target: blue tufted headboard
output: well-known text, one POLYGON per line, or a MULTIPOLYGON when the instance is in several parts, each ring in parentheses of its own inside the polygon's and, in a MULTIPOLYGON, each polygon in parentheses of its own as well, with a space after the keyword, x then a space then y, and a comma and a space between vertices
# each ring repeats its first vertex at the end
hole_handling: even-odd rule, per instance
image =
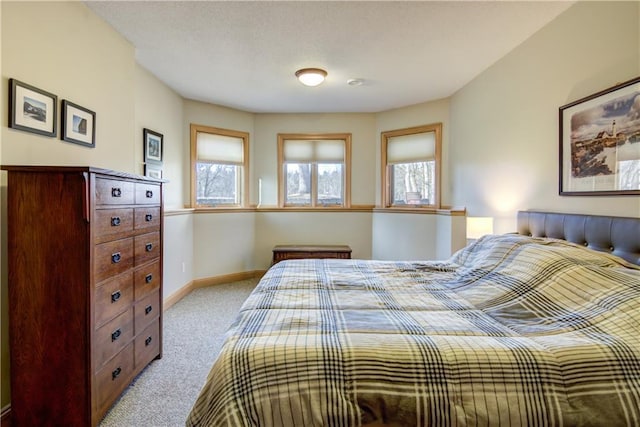
POLYGON ((519 211, 517 215, 517 233, 537 237, 547 237, 561 239, 586 246, 595 250, 611 253, 639 266, 640 264, 640 218, 603 216, 565 213, 560 213, 533 211, 519 211))

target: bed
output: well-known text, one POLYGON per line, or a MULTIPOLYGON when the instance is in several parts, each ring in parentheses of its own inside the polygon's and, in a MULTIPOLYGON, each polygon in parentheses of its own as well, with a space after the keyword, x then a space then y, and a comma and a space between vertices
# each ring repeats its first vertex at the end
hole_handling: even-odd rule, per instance
POLYGON ((245 303, 226 336, 225 343, 185 423, 189 426, 593 426, 640 425, 640 266, 640 219, 524 211, 518 213, 517 233, 482 237, 445 261, 405 262, 321 259, 284 261, 270 268, 245 303))

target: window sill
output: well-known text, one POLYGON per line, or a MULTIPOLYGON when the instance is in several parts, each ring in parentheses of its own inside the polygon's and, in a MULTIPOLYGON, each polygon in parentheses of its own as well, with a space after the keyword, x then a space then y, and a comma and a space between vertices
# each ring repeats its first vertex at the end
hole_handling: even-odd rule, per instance
POLYGON ((357 205, 346 208, 344 207, 287 207, 267 206, 235 207, 219 207, 215 208, 211 207, 187 208, 179 213, 190 212, 197 213, 227 213, 250 212, 290 212, 288 213, 301 212, 317 213, 324 212, 360 212, 412 214, 438 215, 451 216, 466 216, 466 208, 449 208, 451 207, 436 208, 398 207, 384 208, 376 207, 373 205, 357 205))
POLYGON ((385 208, 374 208, 372 212, 379 213, 401 213, 422 214, 435 215, 458 216, 466 216, 466 208, 440 207, 442 208, 426 207, 387 207, 385 208))

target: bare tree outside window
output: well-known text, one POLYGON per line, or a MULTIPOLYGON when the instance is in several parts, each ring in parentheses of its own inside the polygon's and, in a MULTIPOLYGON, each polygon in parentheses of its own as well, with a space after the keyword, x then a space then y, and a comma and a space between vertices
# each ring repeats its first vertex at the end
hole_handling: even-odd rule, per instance
POLYGON ((233 165, 202 163, 197 163, 196 167, 197 193, 197 205, 210 206, 238 204, 238 166, 233 165))

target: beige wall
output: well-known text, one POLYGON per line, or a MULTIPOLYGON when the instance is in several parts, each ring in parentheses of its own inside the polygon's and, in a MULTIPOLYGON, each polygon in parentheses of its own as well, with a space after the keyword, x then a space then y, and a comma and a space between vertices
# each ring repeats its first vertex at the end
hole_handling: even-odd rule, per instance
MULTIPOLYGON (((80 2, 2 2, 2 55, 3 59, 2 88, 6 88, 11 77, 57 95, 59 102, 65 99, 96 112, 96 147, 90 148, 62 141, 58 138, 50 138, 7 128, 7 113, 2 114, 2 155, 4 164, 39 164, 84 165, 118 169, 127 172, 135 172, 135 146, 131 144, 134 134, 134 104, 135 64, 133 47, 80 2)), ((2 101, 3 108, 8 102, 6 91, 2 101)))
POLYGON ((135 173, 144 175, 144 167, 143 129, 147 128, 163 135, 163 178, 168 181, 164 186, 164 197, 165 209, 183 208, 185 181, 183 165, 188 158, 188 153, 183 149, 189 142, 184 140, 183 125, 183 99, 148 71, 136 64, 135 73, 135 131, 133 143, 136 147, 135 154, 135 173))
POLYGON ((520 209, 543 209, 572 212, 640 217, 640 202, 638 197, 582 197, 558 195, 558 107, 640 75, 639 2, 580 2, 570 8, 556 19, 472 81, 451 98, 450 168, 452 175, 452 202, 466 206, 470 216, 494 216, 496 233, 515 230, 515 212, 520 209))

